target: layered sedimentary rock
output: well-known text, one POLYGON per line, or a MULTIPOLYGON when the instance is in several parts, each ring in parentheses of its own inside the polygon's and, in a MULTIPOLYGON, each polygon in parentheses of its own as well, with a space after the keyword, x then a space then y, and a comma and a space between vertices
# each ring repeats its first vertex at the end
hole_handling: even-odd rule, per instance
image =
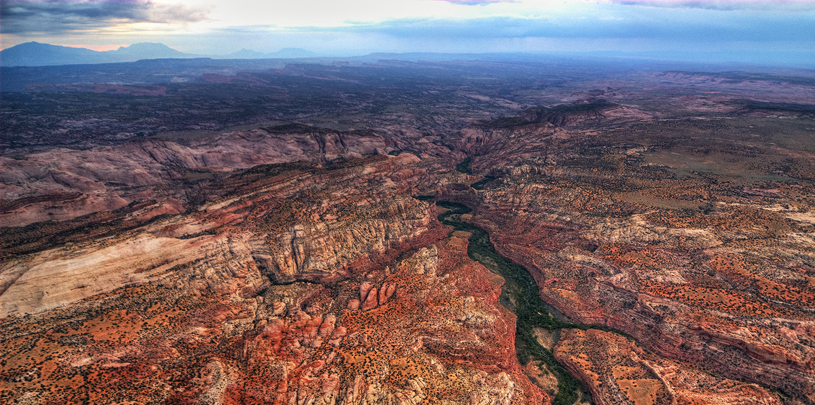
MULTIPOLYGON (((513 351, 515 317, 497 303, 502 280, 466 257, 467 237, 446 238, 448 231, 437 222, 431 205, 396 193, 423 170, 404 170, 420 163, 414 156, 376 157, 332 169, 309 166, 268 166, 225 179, 211 188, 209 201, 187 214, 143 216, 149 206, 122 211, 112 225, 131 224, 120 231, 69 243, 65 239, 11 246, 23 252, 3 260, 1 305, 3 318, 2 401, 39 403, 124 401, 180 403, 218 403, 407 404, 425 402, 520 404, 541 403, 547 397, 525 377, 513 351), (382 186, 398 176, 401 186, 382 186), (413 251, 400 261, 395 257, 413 251)), ((64 232, 82 233, 91 218, 64 232)))
POLYGON ((258 165, 303 161, 322 162, 388 153, 390 149, 382 137, 367 131, 342 132, 302 125, 289 125, 251 130, 229 132, 201 138, 134 141, 115 146, 101 146, 88 150, 53 149, 28 155, 23 159, 0 157, 0 164, 4 169, 0 175, 0 192, 2 196, 0 219, 2 226, 20 226, 46 220, 64 220, 94 212, 118 209, 135 200, 156 199, 163 201, 173 213, 182 212, 190 194, 197 188, 192 183, 207 179, 220 177, 225 173, 258 165))
POLYGON ((585 382, 592 392, 592 396, 596 404, 741 404, 782 404, 779 397, 756 385, 718 377, 680 363, 662 358, 646 352, 628 339, 619 335, 594 329, 586 331, 571 329, 563 332, 554 352, 557 358, 585 382))
POLYGON ((811 145, 813 88, 808 79, 792 83, 780 76, 670 73, 594 78, 589 82, 564 81, 562 69, 546 78, 525 64, 499 81, 485 80, 510 65, 431 64, 433 73, 467 72, 467 80, 433 79, 409 73, 417 66, 394 61, 380 63, 368 77, 364 68, 292 66, 284 84, 274 73, 241 74, 218 85, 211 98, 200 97, 216 87, 169 84, 164 97, 38 92, 3 99, 10 136, 1 140, 11 148, 0 157, 0 403, 547 403, 582 403, 592 396, 595 403, 811 403, 815 402, 815 302, 815 158, 811 145), (468 246, 466 231, 452 233, 438 222, 432 196, 472 207, 456 222, 477 237, 468 246), (144 119, 136 108, 178 109, 161 119, 144 119), (244 124, 243 129, 218 133, 200 130, 244 124), (513 277, 526 272, 500 255, 524 265, 535 278, 513 277), (266 120, 312 123, 269 127, 266 120), (502 281, 473 260, 506 276, 502 281), (489 238, 460 220, 488 230, 489 238), (319 125, 375 131, 321 129, 319 125), (497 300, 519 313, 517 321, 497 300), (383 81, 382 71, 399 73, 383 81))
POLYGON ((471 221, 489 230, 498 251, 530 269, 538 282, 542 298, 577 322, 620 329, 655 353, 734 378, 780 388, 792 401, 815 402, 815 323, 811 293, 815 284, 810 268, 814 265, 812 227, 806 213, 812 210, 812 185, 803 174, 799 180, 747 187, 753 180, 733 177, 724 170, 684 178, 673 175, 671 169, 646 164, 648 148, 611 148, 607 137, 596 141, 595 159, 566 154, 509 163, 497 152, 473 162, 474 167, 488 167, 502 176, 487 183, 483 190, 446 188, 439 194, 477 208, 471 221))
MULTIPOLYGON (((112 290, 128 284, 145 282, 165 270, 196 261, 220 251, 238 252, 263 270, 266 277, 285 281, 335 279, 373 260, 400 252, 430 230, 432 214, 427 209, 428 205, 408 197, 398 196, 391 190, 370 198, 362 193, 398 173, 401 166, 417 162, 414 156, 374 158, 358 166, 334 170, 324 170, 308 166, 303 170, 291 169, 287 166, 269 168, 242 181, 227 178, 221 185, 231 190, 238 184, 243 185, 244 194, 224 196, 185 215, 155 216, 150 205, 120 212, 118 218, 92 217, 64 229, 62 238, 35 242, 40 227, 35 226, 9 233, 4 239, 7 249, 18 254, 2 263, 2 314, 21 315, 72 303, 92 295, 112 290), (85 231, 100 223, 113 229, 102 233, 97 241, 85 231), (345 198, 335 198, 337 187, 344 187, 345 198), (303 204, 303 194, 311 195, 311 204, 303 204), (276 176, 268 176, 270 170, 282 171, 276 176), (296 237, 307 228, 308 236, 296 237)), ((214 185, 211 193, 224 192, 214 185)))

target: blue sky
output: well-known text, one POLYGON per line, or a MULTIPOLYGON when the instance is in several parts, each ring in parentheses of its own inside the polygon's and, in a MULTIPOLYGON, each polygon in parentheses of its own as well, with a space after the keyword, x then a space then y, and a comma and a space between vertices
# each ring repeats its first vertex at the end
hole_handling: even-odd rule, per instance
POLYGON ((104 50, 139 42, 160 42, 186 52, 211 55, 226 54, 244 48, 269 53, 285 47, 300 47, 322 54, 344 55, 374 52, 557 52, 561 51, 676 52, 740 53, 758 55, 782 52, 812 54, 815 49, 815 1, 715 1, 527 0, 505 1, 381 0, 226 0, 44 1, 2 0, 0 14, 3 48, 30 41, 104 50))

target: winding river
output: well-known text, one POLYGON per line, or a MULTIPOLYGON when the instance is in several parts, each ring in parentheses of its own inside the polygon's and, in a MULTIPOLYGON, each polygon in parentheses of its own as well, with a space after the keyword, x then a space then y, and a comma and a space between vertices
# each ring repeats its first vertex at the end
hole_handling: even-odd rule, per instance
POLYGON ((558 381, 558 393, 552 401, 552 405, 572 405, 580 398, 581 383, 562 366, 556 360, 552 352, 541 345, 535 337, 534 328, 543 328, 554 331, 566 328, 588 329, 588 325, 572 324, 552 315, 546 303, 540 298, 537 284, 527 269, 498 254, 485 231, 461 220, 461 215, 472 211, 464 205, 446 201, 436 201, 436 205, 448 209, 437 217, 444 224, 453 226, 457 230, 471 233, 469 240, 468 255, 474 260, 479 262, 490 270, 502 276, 505 281, 499 301, 508 309, 517 315, 515 347, 519 361, 524 364, 535 359, 546 365, 547 369, 554 374, 558 381))

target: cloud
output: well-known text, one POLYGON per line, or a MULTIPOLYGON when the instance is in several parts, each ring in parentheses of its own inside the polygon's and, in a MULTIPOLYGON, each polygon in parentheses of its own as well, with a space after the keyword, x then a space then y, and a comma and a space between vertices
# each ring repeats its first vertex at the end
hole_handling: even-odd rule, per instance
POLYGON ((90 30, 114 26, 124 23, 187 23, 201 21, 207 18, 208 9, 199 7, 190 7, 180 4, 157 4, 150 0, 99 0, 79 1, 73 0, 65 1, 49 0, 43 1, 5 0, 0 3, 0 32, 17 34, 34 33, 48 33, 53 34, 74 31, 90 30))
POLYGON ((392 20, 381 23, 330 29, 384 34, 396 38, 453 38, 466 39, 509 38, 582 38, 586 39, 615 38, 622 39, 645 38, 670 41, 694 41, 705 42, 728 41, 754 41, 759 42, 800 40, 815 37, 815 16, 807 15, 790 16, 776 15, 737 15, 727 18, 712 16, 702 10, 689 13, 678 13, 667 10, 653 10, 640 13, 630 13, 621 18, 529 18, 495 17, 461 20, 437 19, 408 19, 392 20))
POLYGON ((656 1, 646 0, 642 1, 620 0, 611 0, 612 3, 629 6, 635 6, 659 8, 675 8, 698 9, 730 11, 739 10, 791 11, 806 11, 815 10, 815 1, 791 1, 787 0, 769 1, 748 1, 726 0, 702 1, 656 1))
POLYGON ((495 3, 513 3, 517 0, 436 0, 454 4, 463 5, 485 5, 495 3))

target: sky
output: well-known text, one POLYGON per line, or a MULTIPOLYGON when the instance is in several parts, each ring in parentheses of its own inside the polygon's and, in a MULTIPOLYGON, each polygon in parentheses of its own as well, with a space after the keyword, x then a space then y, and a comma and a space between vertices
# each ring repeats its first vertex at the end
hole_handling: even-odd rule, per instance
POLYGON ((0 47, 5 48, 31 41, 101 50, 109 50, 139 42, 159 42, 184 52, 205 55, 224 55, 244 48, 261 52, 271 52, 290 47, 303 48, 322 55, 350 55, 374 52, 529 52, 619 52, 706 53, 712 55, 740 54, 768 58, 775 54, 815 54, 815 1, 638 1, 616 0, 220 0, 205 0, 61 1, 0 0, 0 47))

